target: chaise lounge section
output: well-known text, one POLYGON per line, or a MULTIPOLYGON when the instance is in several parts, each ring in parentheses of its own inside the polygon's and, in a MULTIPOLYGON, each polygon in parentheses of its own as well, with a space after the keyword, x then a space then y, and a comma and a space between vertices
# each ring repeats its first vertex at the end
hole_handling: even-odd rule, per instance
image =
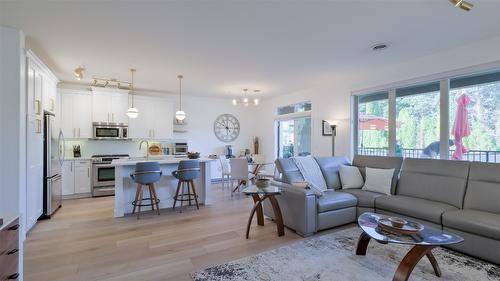
MULTIPOLYGON (((357 217, 364 212, 374 212, 405 217, 437 228, 441 228, 465 237, 465 242, 450 247, 454 249, 476 257, 500 264, 500 170, 500 164, 428 159, 404 159, 396 157, 362 156, 355 156, 351 165, 358 167, 364 179, 366 179, 365 167, 389 169, 395 169, 391 187, 391 195, 356 189, 342 189, 339 174, 339 165, 350 165, 346 157, 327 157, 315 158, 321 170, 329 190, 320 195, 308 189, 293 184, 305 180, 293 159, 276 159, 276 166, 281 175, 281 182, 276 182, 283 187, 283 194, 277 198, 281 206, 285 225, 304 237, 325 229, 355 222, 357 217)), ((273 214, 269 204, 264 204, 264 213, 271 218, 273 214)))

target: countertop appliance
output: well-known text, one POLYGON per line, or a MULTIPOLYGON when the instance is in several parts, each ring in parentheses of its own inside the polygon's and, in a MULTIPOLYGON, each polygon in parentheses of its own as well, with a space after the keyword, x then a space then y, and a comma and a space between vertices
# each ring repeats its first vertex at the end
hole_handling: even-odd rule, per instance
POLYGON ((50 218, 58 208, 60 208, 62 204, 62 183, 61 168, 64 161, 65 145, 64 136, 61 130, 57 129, 54 124, 55 115, 45 111, 44 118, 44 184, 43 201, 44 210, 41 218, 50 218))
POLYGON ((92 195, 93 197, 114 195, 115 189, 115 167, 110 164, 115 159, 125 159, 129 158, 129 154, 113 154, 109 155, 92 155, 92 195))
POLYGON ((188 144, 184 142, 180 143, 179 141, 178 143, 174 143, 174 149, 173 154, 176 155, 186 155, 188 151, 188 144))
POLYGON ((124 123, 97 122, 92 122, 93 130, 93 139, 100 140, 124 140, 128 139, 128 125, 124 123))

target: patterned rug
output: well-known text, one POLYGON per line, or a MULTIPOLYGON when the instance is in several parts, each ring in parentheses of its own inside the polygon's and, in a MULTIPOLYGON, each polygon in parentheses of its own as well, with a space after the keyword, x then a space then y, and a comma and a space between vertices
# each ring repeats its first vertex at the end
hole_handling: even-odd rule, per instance
MULTIPOLYGON (((391 280, 400 261, 411 247, 393 244, 383 245, 372 240, 369 245, 366 256, 357 256, 354 252, 357 240, 361 232, 360 228, 355 227, 326 235, 313 237, 293 244, 252 256, 243 258, 224 264, 212 266, 191 274, 194 281, 216 280, 220 281, 231 280, 237 281, 252 280, 283 280, 292 281, 296 280, 307 281, 327 280, 332 281, 384 281, 391 280)), ((437 247, 433 252, 441 268, 442 274, 441 279, 435 276, 430 262, 425 256, 414 269, 409 280, 416 281, 438 280, 442 281, 457 280, 461 281, 500 280, 500 267, 453 251, 437 247)))

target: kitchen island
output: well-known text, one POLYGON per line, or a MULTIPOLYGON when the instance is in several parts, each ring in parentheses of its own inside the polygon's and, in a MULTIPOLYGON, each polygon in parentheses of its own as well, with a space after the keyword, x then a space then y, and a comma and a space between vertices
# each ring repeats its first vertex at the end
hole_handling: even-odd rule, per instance
MULTIPOLYGON (((132 201, 135 199, 135 195, 137 184, 130 178, 130 174, 134 173, 136 163, 141 162, 159 162, 162 173, 160 181, 155 183, 157 195, 160 200, 160 209, 172 208, 174 202, 173 198, 175 194, 178 182, 176 178, 172 176, 172 172, 177 170, 179 162, 188 159, 170 158, 172 157, 156 158, 145 158, 137 159, 137 158, 113 160, 112 165, 115 166, 115 200, 114 217, 122 217, 127 214, 131 214, 133 209, 132 201)), ((209 204, 209 200, 211 180, 211 175, 210 162, 216 160, 207 158, 196 159, 200 162, 200 176, 194 181, 199 203, 205 205, 209 204)), ((143 210, 148 210, 152 207, 143 207, 143 210)), ((149 197, 145 190, 144 198, 149 197)))

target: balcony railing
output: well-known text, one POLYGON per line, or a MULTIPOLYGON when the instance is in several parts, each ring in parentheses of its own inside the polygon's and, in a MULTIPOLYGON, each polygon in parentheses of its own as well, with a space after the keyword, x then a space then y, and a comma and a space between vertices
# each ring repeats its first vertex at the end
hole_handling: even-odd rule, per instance
MULTIPOLYGON (((473 150, 471 150, 463 155, 463 160, 466 161, 488 162, 493 163, 500 163, 500 151, 473 150)), ((387 148, 382 148, 364 147, 358 149, 358 154, 363 155, 382 156, 386 156, 389 154, 387 148)), ((402 149, 400 155, 405 158, 431 158, 428 156, 423 154, 423 149, 402 149)), ((450 160, 454 151, 455 150, 450 150, 449 155, 450 160)))

